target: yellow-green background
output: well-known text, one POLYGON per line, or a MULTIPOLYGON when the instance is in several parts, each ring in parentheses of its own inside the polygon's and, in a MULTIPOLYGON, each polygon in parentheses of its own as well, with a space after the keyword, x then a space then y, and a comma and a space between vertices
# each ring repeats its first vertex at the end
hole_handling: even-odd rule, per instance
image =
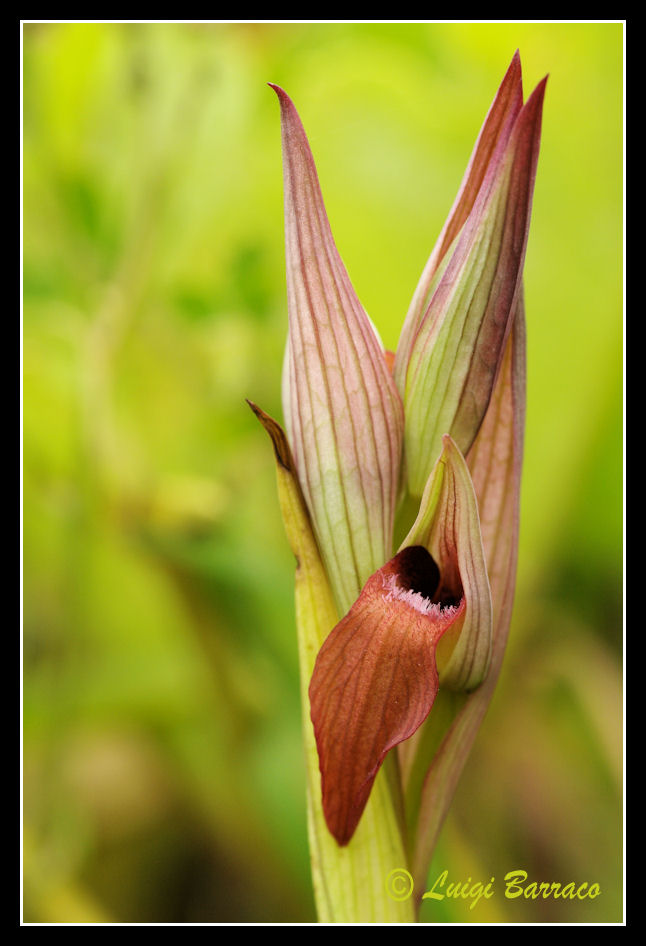
POLYGON ((622 555, 622 26, 618 24, 28 24, 24 26, 24 919, 31 921, 313 921, 306 834, 291 560, 277 511, 272 452, 243 398, 280 417, 280 375, 286 325, 279 113, 268 80, 282 85, 294 99, 310 137, 334 234, 362 302, 393 349, 413 289, 456 191, 481 122, 515 48, 520 47, 527 92, 549 71, 542 142, 526 266, 529 388, 519 581, 511 641, 498 691, 464 775, 430 875, 447 868, 453 880, 496 878, 496 897, 472 910, 447 902, 424 906, 425 921, 619 921, 622 913, 621 775, 622 555), (505 901, 501 878, 518 867, 535 880, 600 883, 596 901, 505 901))

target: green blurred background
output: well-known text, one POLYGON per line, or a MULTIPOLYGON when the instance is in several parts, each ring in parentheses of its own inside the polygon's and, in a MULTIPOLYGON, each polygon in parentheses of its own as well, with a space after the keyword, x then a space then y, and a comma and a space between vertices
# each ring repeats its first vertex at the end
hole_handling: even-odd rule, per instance
POLYGON ((362 302, 392 349, 417 280, 453 199, 481 123, 515 48, 520 48, 527 92, 550 72, 526 270, 529 390, 519 578, 511 641, 499 688, 464 774, 431 869, 457 880, 496 878, 497 895, 470 912, 463 902, 425 903, 424 921, 620 921, 622 913, 621 726, 622 588, 622 25, 524 24, 28 24, 24 25, 24 897, 26 921, 295 922, 315 920, 307 847, 292 588, 293 564, 277 509, 272 452, 244 397, 280 417, 280 378, 286 323, 279 112, 269 81, 282 85, 294 99, 310 137, 334 234, 362 302), (519 867, 533 880, 599 882, 603 894, 591 902, 504 900, 501 878, 519 867))

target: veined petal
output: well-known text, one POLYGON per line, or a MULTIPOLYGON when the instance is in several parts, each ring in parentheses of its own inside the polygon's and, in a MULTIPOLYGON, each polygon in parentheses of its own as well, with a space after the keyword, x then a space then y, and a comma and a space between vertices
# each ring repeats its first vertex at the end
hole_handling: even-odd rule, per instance
POLYGON ((496 645, 501 654, 504 649, 513 604, 519 525, 519 504, 524 438, 526 373, 524 292, 521 284, 511 336, 508 341, 499 378, 484 421, 467 459, 478 502, 483 543, 492 593, 496 645))
POLYGON ((428 552, 423 547, 410 547, 404 549, 369 579, 355 604, 327 638, 317 658, 309 690, 313 725, 317 743, 322 783, 323 810, 329 829, 340 845, 346 845, 354 833, 369 796, 375 776, 389 749, 411 736, 429 714, 439 686, 434 653, 440 637, 463 615, 464 605, 461 600, 447 605, 431 600, 436 590, 438 573, 428 552))
POLYGON ((354 291, 332 237, 309 144, 294 105, 284 91, 273 85, 280 102, 283 147, 289 338, 285 367, 284 404, 295 463, 325 565, 341 612, 347 611, 365 582, 390 555, 403 439, 403 408, 380 343, 354 291))
POLYGON ((442 435, 448 430, 463 454, 471 447, 486 412, 499 369, 513 317, 524 261, 539 145, 545 78, 515 117, 509 135, 500 134, 473 208, 464 224, 412 344, 406 374, 404 400, 406 415, 405 444, 410 493, 420 495, 440 449, 442 435))
POLYGON ((492 650, 492 603, 475 492, 466 462, 450 437, 445 434, 443 451, 427 483, 417 519, 403 545, 419 545, 426 548, 439 569, 438 596, 441 600, 464 600, 464 612, 460 622, 456 622, 442 639, 437 649, 437 661, 441 685, 458 690, 472 690, 481 683, 488 671, 492 650))
POLYGON ((422 319, 432 298, 435 276, 440 265, 471 211, 483 182, 491 159, 500 141, 508 139, 513 122, 522 106, 522 74, 519 53, 516 51, 488 112, 475 145, 458 193, 443 228, 421 276, 406 317, 398 345, 394 377, 403 393, 411 349, 422 319))

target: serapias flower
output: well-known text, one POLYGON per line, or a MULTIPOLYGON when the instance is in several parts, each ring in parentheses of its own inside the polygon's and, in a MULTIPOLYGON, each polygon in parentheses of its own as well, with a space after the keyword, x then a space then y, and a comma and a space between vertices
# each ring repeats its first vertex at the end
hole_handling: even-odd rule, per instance
POLYGON ((508 622, 514 572, 520 440, 522 436, 522 277, 538 152, 545 79, 523 105, 520 60, 516 52, 483 125, 456 201, 422 276, 405 321, 392 372, 382 344, 354 291, 331 234, 308 141, 293 103, 283 90, 273 85, 281 104, 289 329, 283 379, 284 412, 292 457, 279 459, 287 441, 275 422, 261 415, 273 438, 283 475, 290 475, 285 517, 297 557, 298 535, 313 530, 307 548, 316 547, 338 614, 322 645, 301 639, 301 647, 316 655, 311 679, 307 680, 321 776, 321 802, 327 826, 339 845, 346 846, 356 831, 381 763, 395 746, 407 743, 430 714, 439 689, 470 693, 482 685, 494 661, 497 674, 506 633, 495 622, 508 622), (394 519, 406 491, 420 506, 403 544, 393 557, 394 519), (512 564, 506 571, 498 558, 502 548, 512 564), (508 543, 499 541, 499 528, 508 529, 508 543), (511 506, 499 489, 509 489, 511 506), (298 526, 288 523, 294 508, 298 526))
POLYGON ((369 578, 355 604, 332 631, 318 654, 309 691, 321 770, 323 806, 328 826, 340 845, 348 842, 357 826, 378 769, 389 750, 411 736, 428 716, 440 685, 463 690, 474 689, 486 675, 491 657, 492 633, 492 607, 474 491, 466 463, 448 434, 444 440, 444 449, 427 484, 419 514, 399 553, 369 578))

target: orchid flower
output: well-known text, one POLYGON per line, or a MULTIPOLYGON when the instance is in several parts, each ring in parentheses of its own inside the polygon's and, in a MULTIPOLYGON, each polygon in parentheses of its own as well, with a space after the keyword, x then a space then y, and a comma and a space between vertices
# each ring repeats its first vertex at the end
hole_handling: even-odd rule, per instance
POLYGON ((522 277, 537 162, 545 79, 523 105, 520 59, 516 52, 488 112, 458 194, 411 302, 393 364, 355 293, 333 239, 308 141, 293 103, 279 86, 283 151, 289 332, 283 372, 283 402, 287 432, 252 403, 274 444, 283 517, 297 561, 296 594, 308 769, 308 806, 315 889, 321 919, 413 919, 414 907, 403 898, 384 896, 387 871, 409 870, 419 900, 433 847, 463 764, 492 693, 504 650, 514 589, 524 405, 524 322, 522 277), (392 547, 396 518, 403 518, 412 501, 418 511, 397 551, 392 547), (362 898, 347 893, 352 884, 362 887, 362 898))

